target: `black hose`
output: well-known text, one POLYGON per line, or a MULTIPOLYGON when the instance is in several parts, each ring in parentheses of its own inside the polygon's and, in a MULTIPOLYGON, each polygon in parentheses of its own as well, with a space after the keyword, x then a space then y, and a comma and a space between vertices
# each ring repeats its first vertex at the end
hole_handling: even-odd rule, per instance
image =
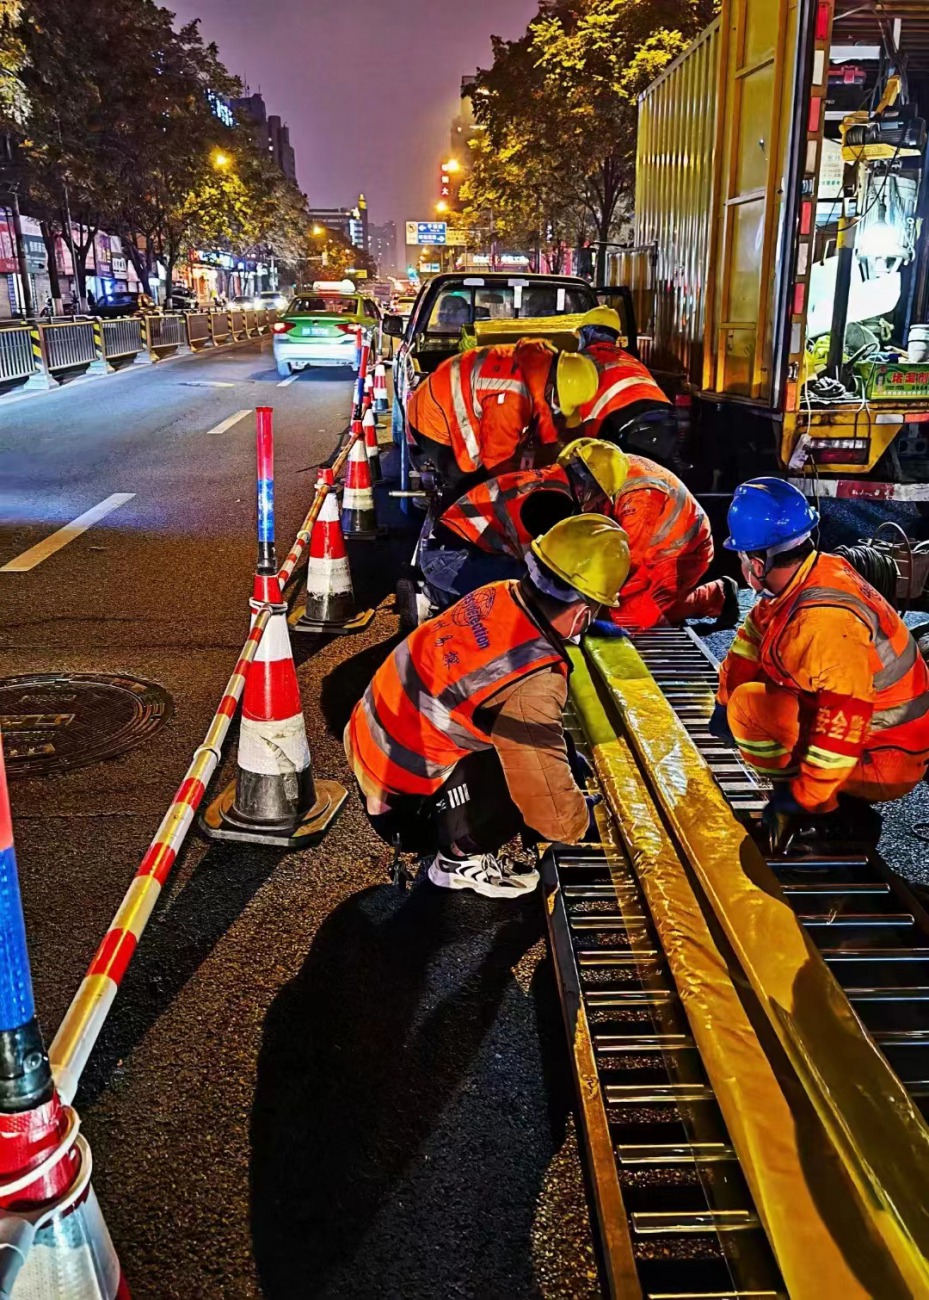
POLYGON ((849 546, 838 546, 833 553, 844 559, 892 605, 896 608, 897 569, 893 557, 886 552, 864 542, 849 546))

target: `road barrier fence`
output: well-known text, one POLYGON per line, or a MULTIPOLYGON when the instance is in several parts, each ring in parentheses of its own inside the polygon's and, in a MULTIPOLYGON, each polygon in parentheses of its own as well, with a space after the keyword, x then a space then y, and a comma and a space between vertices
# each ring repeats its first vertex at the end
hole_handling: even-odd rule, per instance
POLYGON ((241 341, 267 333, 279 314, 274 309, 238 310, 206 311, 129 316, 110 319, 88 316, 77 319, 65 317, 0 324, 0 385, 26 380, 28 387, 57 387, 58 381, 53 374, 88 366, 99 373, 114 369, 107 363, 132 358, 155 361, 171 350, 203 347, 241 341))

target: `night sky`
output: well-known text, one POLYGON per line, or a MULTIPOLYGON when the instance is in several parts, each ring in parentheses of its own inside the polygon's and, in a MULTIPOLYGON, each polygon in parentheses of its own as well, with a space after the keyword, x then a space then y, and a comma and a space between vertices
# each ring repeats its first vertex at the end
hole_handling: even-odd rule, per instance
POLYGON ((450 120, 456 111, 460 77, 490 63, 490 34, 517 38, 537 9, 536 0, 175 0, 165 5, 177 13, 177 24, 199 17, 204 38, 216 42, 226 66, 264 96, 269 113, 279 113, 290 126, 299 183, 315 207, 352 205, 360 190, 367 195, 371 222, 433 219, 438 167, 449 147, 450 120))

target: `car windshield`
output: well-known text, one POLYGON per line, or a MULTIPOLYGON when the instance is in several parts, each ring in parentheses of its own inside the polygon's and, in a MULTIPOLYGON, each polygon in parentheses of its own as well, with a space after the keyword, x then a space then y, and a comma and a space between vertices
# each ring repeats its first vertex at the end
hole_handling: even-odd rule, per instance
POLYGON ((441 292, 433 306, 426 329, 429 334, 457 335, 463 326, 482 320, 511 319, 582 312, 594 305, 592 294, 580 286, 571 286, 554 283, 536 285, 493 284, 481 286, 450 286, 441 292))
POLYGON ((325 313, 330 314, 353 315, 359 314, 359 307, 357 298, 334 295, 297 296, 291 301, 288 310, 295 313, 325 313))

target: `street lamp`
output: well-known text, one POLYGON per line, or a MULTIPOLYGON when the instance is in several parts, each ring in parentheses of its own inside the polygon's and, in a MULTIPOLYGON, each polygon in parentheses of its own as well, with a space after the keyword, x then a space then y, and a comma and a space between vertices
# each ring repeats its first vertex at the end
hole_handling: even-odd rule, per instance
POLYGON ((224 170, 229 167, 232 161, 231 156, 220 149, 213 150, 211 159, 213 167, 218 170, 224 170))
POLYGON ((452 158, 442 164, 442 170, 452 174, 457 173, 460 169, 460 164, 457 159, 452 158))
POLYGON ((439 200, 435 206, 436 213, 442 214, 447 213, 449 209, 448 203, 444 200, 439 200))
POLYGON ((323 227, 319 225, 314 225, 311 232, 314 236, 318 237, 324 234, 325 232, 323 227))

